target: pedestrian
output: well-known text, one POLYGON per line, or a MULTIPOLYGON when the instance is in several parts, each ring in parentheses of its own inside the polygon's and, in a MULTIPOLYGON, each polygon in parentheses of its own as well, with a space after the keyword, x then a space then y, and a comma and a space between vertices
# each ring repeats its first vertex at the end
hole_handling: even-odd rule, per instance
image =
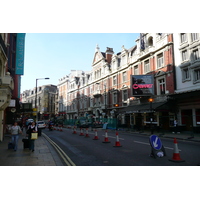
POLYGON ((31 125, 28 126, 27 135, 28 133, 29 145, 29 150, 33 150, 31 151, 34 152, 34 147, 35 145, 34 144, 35 140, 33 139, 31 139, 31 134, 33 133, 37 133, 38 131, 38 127, 37 127, 35 122, 32 122, 31 125))
POLYGON ((14 122, 13 126, 11 128, 12 142, 14 146, 14 151, 16 151, 18 147, 18 144, 19 134, 22 134, 22 130, 21 130, 20 126, 18 126, 17 122, 14 122))
POLYGON ((178 122, 176 118, 174 121, 174 132, 172 133, 176 133, 174 134, 179 133, 178 130, 178 122))

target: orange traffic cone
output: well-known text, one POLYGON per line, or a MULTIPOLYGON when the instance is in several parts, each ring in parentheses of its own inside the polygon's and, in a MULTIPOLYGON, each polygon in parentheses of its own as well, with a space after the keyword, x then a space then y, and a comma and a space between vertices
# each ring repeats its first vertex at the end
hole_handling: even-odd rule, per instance
POLYGON ((73 134, 74 134, 78 133, 76 131, 76 127, 74 126, 73 130, 73 134))
POLYGON ((171 161, 176 162, 183 162, 186 160, 182 160, 180 157, 178 146, 176 138, 174 138, 174 151, 172 159, 168 159, 171 161))
POLYGON ((110 143, 109 139, 108 141, 108 136, 107 131, 106 129, 104 141, 101 143, 110 143))
POLYGON ((118 131, 117 133, 116 131, 116 139, 115 146, 112 147, 122 147, 119 141, 118 131))
POLYGON ((81 127, 79 136, 84 136, 84 134, 82 129, 81 127))
POLYGON ((88 133, 88 128, 86 128, 86 133, 85 137, 90 137, 88 133))
POLYGON ((97 130, 95 130, 95 135, 93 139, 94 140, 98 140, 99 139, 97 135, 97 130))

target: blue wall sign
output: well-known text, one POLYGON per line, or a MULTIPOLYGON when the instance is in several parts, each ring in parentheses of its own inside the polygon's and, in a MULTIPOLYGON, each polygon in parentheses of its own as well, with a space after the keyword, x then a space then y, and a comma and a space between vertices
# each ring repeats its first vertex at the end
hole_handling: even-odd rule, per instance
POLYGON ((15 73, 18 75, 23 75, 24 73, 24 56, 25 40, 25 33, 17 33, 16 49, 16 66, 15 73))
POLYGON ((152 147, 156 150, 160 150, 162 147, 162 143, 159 137, 155 135, 151 135, 150 138, 150 143, 152 147))

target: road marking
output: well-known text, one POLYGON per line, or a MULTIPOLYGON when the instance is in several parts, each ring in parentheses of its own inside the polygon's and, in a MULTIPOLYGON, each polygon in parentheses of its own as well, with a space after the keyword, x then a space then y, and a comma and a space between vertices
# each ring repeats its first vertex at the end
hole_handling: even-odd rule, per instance
MULTIPOLYGON (((143 142, 137 141, 133 141, 136 143, 147 145, 149 145, 151 144, 143 142)), ((168 149, 173 150, 175 148, 167 147, 164 146, 165 149, 168 149)), ((179 151, 181 151, 180 148, 179 151)))
MULTIPOLYGON (((117 137, 109 136, 107 137, 110 138, 115 138, 117 137)), ((124 138, 119 138, 119 140, 124 140, 124 138)), ((104 136, 106 135, 101 135, 104 136)))
POLYGON ((136 143, 148 145, 149 145, 151 144, 143 142, 137 141, 133 141, 136 143))

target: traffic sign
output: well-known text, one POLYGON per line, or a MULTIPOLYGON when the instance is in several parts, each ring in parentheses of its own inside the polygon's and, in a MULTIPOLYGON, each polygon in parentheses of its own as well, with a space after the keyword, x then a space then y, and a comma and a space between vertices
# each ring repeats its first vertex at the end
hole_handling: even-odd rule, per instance
POLYGON ((159 137, 155 135, 151 135, 150 138, 150 143, 153 149, 154 148, 156 150, 160 150, 162 147, 162 143, 159 137))

